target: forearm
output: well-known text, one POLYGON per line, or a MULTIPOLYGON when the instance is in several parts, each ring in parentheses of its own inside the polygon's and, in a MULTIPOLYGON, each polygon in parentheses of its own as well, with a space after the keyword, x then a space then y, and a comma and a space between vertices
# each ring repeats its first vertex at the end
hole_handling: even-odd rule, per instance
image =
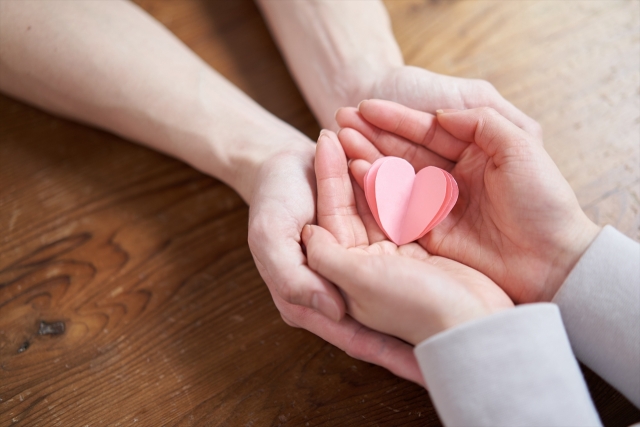
POLYGON ((393 35, 387 11, 381 1, 357 1, 350 0, 332 1, 320 0, 298 1, 258 0, 263 13, 292 73, 312 110, 323 127, 335 127, 334 114, 337 108, 357 104, 367 92, 375 77, 403 65, 402 55, 393 35))
POLYGON ((2 1, 0 7, 0 90, 51 112, 105 129, 183 160, 198 169, 231 184, 246 200, 250 200, 254 176, 261 161, 277 152, 293 146, 297 148, 309 142, 303 135, 271 115, 214 71, 167 30, 132 3, 121 1, 48 2, 2 1))

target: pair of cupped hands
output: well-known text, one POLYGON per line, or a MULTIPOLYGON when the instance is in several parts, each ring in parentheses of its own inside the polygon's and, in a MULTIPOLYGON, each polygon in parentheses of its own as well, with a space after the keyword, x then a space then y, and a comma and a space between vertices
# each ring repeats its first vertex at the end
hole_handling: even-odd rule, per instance
POLYGON ((280 172, 272 169, 262 182, 265 187, 279 175, 290 194, 297 194, 305 184, 294 178, 302 172, 310 187, 316 187, 316 217, 301 225, 292 213, 287 245, 302 245, 307 255, 282 246, 266 255, 255 249, 261 240, 268 238, 268 225, 259 223, 271 210, 285 209, 293 212, 300 207, 289 203, 286 193, 269 205, 252 206, 249 240, 258 267, 286 323, 310 330, 355 357, 385 367, 395 374, 424 385, 412 350, 414 345, 442 331, 514 306, 514 303, 549 302, 600 229, 583 214, 574 193, 546 151, 537 127, 522 129, 493 109, 440 110, 434 115, 388 101, 366 99, 356 108, 342 108, 335 114, 340 132, 322 131, 317 144, 313 170, 305 169, 306 154, 283 159, 291 165, 280 172), (371 214, 362 190, 364 177, 372 162, 383 156, 399 156, 410 162, 416 171, 434 165, 451 172, 459 187, 459 199, 447 218, 419 241, 397 247, 385 237, 371 214), (275 260, 292 264, 288 269, 269 268, 275 260))

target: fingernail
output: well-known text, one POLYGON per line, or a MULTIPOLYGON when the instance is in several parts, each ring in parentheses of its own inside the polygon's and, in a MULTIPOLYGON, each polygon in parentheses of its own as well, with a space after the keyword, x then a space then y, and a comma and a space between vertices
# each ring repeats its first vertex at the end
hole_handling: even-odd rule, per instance
POLYGON ((328 138, 327 131, 324 129, 322 129, 318 137, 317 142, 321 142, 319 141, 323 138, 328 138))
POLYGON ((357 109, 359 109, 362 103, 366 101, 366 99, 361 101, 360 101, 358 105, 357 104, 357 109))
POLYGON ((339 112, 342 108, 343 107, 341 107, 337 109, 334 114, 334 119, 337 119, 337 116, 339 112))
POLYGON ((340 312, 335 302, 327 295, 323 293, 315 293, 312 298, 311 305, 312 303, 312 308, 319 312, 325 316, 335 321, 339 321, 340 316, 340 312))
POLYGON ((453 113, 461 111, 462 110, 454 109, 439 109, 435 111, 437 115, 449 113, 453 113))

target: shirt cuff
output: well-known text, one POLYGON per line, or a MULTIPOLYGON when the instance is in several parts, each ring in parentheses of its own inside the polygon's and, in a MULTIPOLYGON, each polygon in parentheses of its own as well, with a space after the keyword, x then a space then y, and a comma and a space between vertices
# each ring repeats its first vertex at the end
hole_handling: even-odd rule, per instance
POLYGON ((567 333, 575 354, 581 361, 626 396, 635 406, 640 407, 640 245, 610 226, 606 226, 597 237, 580 259, 554 297, 553 302, 559 306, 567 333))
POLYGON ((534 425, 557 426, 565 425, 600 426, 600 421, 589 395, 584 379, 569 344, 557 306, 553 304, 530 304, 503 311, 479 320, 470 322, 433 336, 416 347, 414 351, 436 408, 445 425, 503 426, 534 425))

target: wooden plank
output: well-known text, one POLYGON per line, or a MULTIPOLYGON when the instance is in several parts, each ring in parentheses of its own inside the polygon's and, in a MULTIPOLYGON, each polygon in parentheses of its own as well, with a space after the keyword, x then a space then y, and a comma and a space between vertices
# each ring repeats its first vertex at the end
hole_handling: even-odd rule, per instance
POLYGON ((508 99, 526 113, 541 123, 545 134, 545 146, 577 194, 581 204, 591 219, 600 225, 611 224, 636 240, 640 239, 640 52, 638 36, 640 29, 640 3, 636 1, 613 2, 607 1, 536 1, 523 0, 516 2, 492 1, 456 2, 388 1, 395 31, 408 63, 445 74, 488 80, 508 99))
MULTIPOLYGON (((255 267, 246 244, 247 207, 230 188, 178 162, 108 134, 47 115, 9 98, 0 97, 0 314, 0 425, 52 426, 59 425, 440 425, 425 391, 374 366, 354 360, 307 332, 284 325, 255 267), (54 327, 41 327, 41 323, 63 322, 64 334, 54 327)), ((640 2, 522 1, 429 2, 387 1, 396 34, 409 63, 447 74, 488 79, 511 101, 543 124, 547 148, 569 180, 590 216, 602 225, 609 221, 636 239, 640 236, 639 206, 640 66, 640 2)), ((315 138, 319 129, 296 88, 254 4, 248 0, 230 2, 139 0, 139 4, 230 80, 279 117, 315 138)), ((640 413, 600 379, 586 371, 591 390, 606 425, 627 425, 640 420, 640 413)))

